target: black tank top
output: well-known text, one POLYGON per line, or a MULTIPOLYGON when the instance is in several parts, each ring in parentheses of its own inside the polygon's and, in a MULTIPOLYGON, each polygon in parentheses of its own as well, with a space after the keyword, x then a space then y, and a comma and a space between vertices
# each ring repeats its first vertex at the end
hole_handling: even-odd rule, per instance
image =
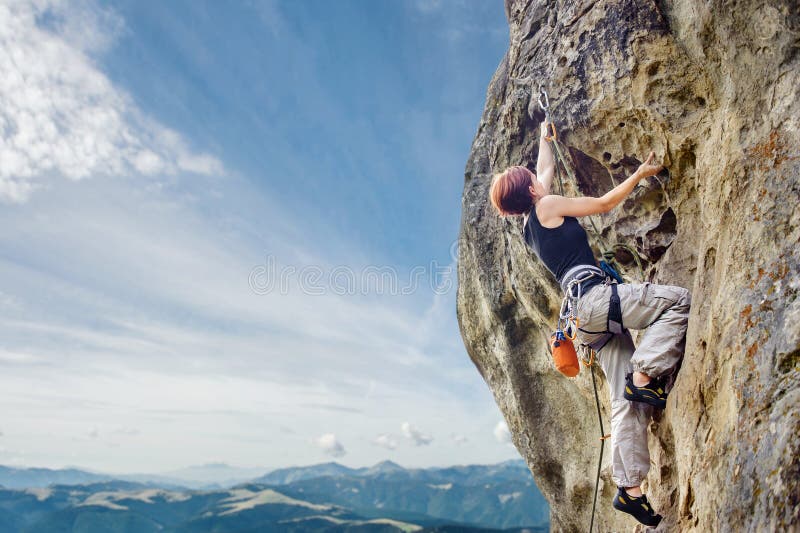
POLYGON ((565 216, 562 224, 555 228, 547 228, 541 225, 536 215, 535 205, 529 215, 523 231, 525 241, 553 274, 560 283, 564 274, 573 267, 580 265, 588 265, 597 266, 593 253, 588 243, 587 234, 575 217, 565 216))

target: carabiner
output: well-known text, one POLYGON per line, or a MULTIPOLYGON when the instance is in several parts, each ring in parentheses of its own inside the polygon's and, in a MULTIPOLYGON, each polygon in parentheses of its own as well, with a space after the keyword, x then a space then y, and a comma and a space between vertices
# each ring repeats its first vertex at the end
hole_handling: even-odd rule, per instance
POLYGON ((548 96, 544 88, 544 85, 540 85, 539 88, 538 102, 541 109, 547 114, 549 113, 549 101, 548 96), (542 98, 544 98, 544 102, 543 104, 542 98))
POLYGON ((579 318, 571 315, 565 323, 565 325, 562 331, 563 331, 565 338, 571 341, 575 340, 577 337, 577 333, 579 325, 579 318))

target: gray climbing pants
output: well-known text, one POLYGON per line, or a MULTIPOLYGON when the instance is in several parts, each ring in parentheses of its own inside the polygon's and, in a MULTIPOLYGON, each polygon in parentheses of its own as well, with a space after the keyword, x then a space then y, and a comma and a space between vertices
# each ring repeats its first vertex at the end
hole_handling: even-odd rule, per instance
MULTIPOLYGON (((641 402, 630 402, 623 397, 626 374, 637 370, 654 378, 673 374, 683 356, 691 299, 688 289, 676 286, 657 285, 645 282, 641 284, 618 284, 618 291, 622 309, 623 334, 613 336, 598 353, 598 360, 608 382, 611 396, 611 430, 612 478, 618 487, 638 487, 648 474, 650 462, 647 438, 647 430, 654 408, 641 402), (628 329, 645 330, 638 347, 635 346, 628 329)), ((606 329, 611 287, 607 282, 589 289, 577 302, 576 313, 579 319, 578 342, 587 344, 597 340, 606 329)))

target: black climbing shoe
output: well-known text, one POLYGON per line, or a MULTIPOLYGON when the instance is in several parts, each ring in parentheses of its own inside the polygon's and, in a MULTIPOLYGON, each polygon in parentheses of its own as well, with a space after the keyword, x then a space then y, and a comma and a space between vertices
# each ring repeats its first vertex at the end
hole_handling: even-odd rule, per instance
POLYGON ((646 403, 660 409, 664 409, 666 406, 667 393, 665 389, 664 382, 660 379, 656 378, 652 378, 650 382, 642 387, 638 387, 633 384, 632 374, 627 374, 624 394, 624 398, 628 400, 646 403))
POLYGON ((631 515, 644 525, 652 527, 656 527, 662 519, 661 515, 655 513, 644 495, 640 497, 633 497, 627 494, 624 488, 620 487, 613 501, 613 508, 631 515))

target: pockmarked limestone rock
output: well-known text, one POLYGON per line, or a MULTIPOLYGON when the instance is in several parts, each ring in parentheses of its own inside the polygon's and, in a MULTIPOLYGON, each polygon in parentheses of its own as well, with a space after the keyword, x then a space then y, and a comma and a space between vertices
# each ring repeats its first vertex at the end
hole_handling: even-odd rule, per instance
MULTIPOLYGON (((665 516, 660 531, 771 531, 800 529, 800 165, 800 13, 796 1, 763 0, 517 0, 505 2, 511 43, 488 88, 486 105, 466 168, 459 252, 458 317, 468 354, 491 389, 511 431, 514 442, 551 505, 553 529, 567 531, 587 530, 598 450, 597 420, 588 370, 571 380, 555 371, 546 345, 562 299, 557 283, 522 240, 520 218, 502 219, 494 213, 487 196, 492 175, 514 164, 535 169, 541 114, 530 86, 544 83, 550 95, 553 119, 578 173, 565 186, 567 195, 600 195, 631 173, 652 149, 669 172, 643 182, 620 207, 595 219, 605 241, 629 244, 643 261, 641 271, 622 247, 617 255, 629 280, 681 285, 692 290, 693 304, 684 361, 666 408, 650 425, 651 471, 644 487, 654 507, 665 516)), ((637 522, 610 507, 614 491, 606 449, 596 523, 599 531, 636 530, 637 522)), ((608 429, 608 390, 602 380, 603 415, 608 429)))

